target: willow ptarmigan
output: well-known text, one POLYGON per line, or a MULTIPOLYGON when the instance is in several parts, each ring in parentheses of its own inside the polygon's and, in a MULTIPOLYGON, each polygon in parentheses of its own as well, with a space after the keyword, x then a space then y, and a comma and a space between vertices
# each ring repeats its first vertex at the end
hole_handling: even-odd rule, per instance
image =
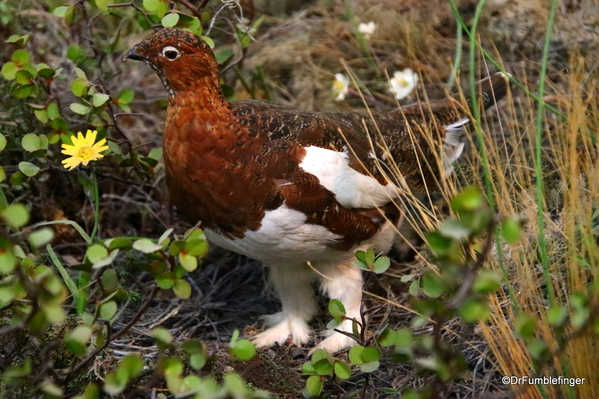
MULTIPOLYGON (((308 322, 318 311, 311 282, 319 277, 322 289, 330 298, 340 300, 345 306, 348 318, 360 319, 362 271, 352 266, 355 250, 373 247, 377 253, 386 253, 391 247, 401 210, 395 203, 402 189, 434 190, 463 150, 464 125, 469 121, 460 103, 451 98, 382 113, 342 112, 309 112, 293 107, 253 100, 228 102, 221 91, 218 65, 210 48, 201 38, 189 32, 167 27, 133 47, 126 57, 147 62, 162 80, 169 98, 163 141, 167 183, 172 201, 191 223, 199 222, 212 243, 263 262, 270 270, 270 276, 282 302, 282 312, 265 317, 270 327, 253 339, 256 346, 265 347, 290 340, 296 345, 306 344, 310 337, 308 322), (401 175, 390 179, 388 170, 398 170, 401 175)), ((479 83, 484 108, 488 107, 505 94, 507 84, 505 76, 499 73, 479 83)), ((348 347, 354 342, 344 334, 331 331, 317 346, 333 353, 348 347)), ((337 329, 351 331, 352 321, 346 320, 337 329)))

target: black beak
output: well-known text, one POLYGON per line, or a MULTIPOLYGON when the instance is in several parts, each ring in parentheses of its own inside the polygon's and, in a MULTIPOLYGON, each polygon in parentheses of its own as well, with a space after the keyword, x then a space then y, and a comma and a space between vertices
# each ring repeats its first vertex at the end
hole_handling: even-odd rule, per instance
POLYGON ((124 60, 130 59, 140 61, 144 61, 145 59, 146 58, 138 54, 135 47, 133 47, 126 55, 124 60))

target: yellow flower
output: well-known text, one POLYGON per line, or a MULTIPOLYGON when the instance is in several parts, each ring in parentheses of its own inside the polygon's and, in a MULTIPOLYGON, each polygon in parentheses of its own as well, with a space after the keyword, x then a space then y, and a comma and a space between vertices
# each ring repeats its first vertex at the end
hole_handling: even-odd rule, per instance
POLYGON ((81 132, 78 132, 77 137, 73 136, 72 141, 73 145, 63 144, 62 147, 62 153, 70 156, 70 157, 62 161, 64 167, 71 170, 83 163, 85 167, 90 161, 94 161, 102 158, 105 155, 100 153, 110 148, 106 144, 106 139, 103 139, 96 143, 97 131, 87 130, 85 138, 81 132))

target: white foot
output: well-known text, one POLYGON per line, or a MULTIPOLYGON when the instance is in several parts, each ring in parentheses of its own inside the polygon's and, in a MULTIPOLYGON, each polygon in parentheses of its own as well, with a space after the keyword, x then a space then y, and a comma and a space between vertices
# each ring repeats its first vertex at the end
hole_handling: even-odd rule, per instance
POLYGON ((281 320, 279 323, 259 334, 253 339, 254 346, 261 348, 270 347, 276 344, 283 344, 290 339, 293 344, 297 346, 301 346, 306 343, 307 343, 310 337, 310 328, 305 322, 298 318, 289 317, 283 318, 281 313, 277 313, 277 314, 266 316, 267 321, 281 320))

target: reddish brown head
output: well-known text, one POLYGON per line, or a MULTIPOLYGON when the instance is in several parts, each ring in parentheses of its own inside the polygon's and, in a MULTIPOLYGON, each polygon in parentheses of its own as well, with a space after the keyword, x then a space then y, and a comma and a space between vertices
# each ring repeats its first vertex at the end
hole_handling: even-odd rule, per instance
POLYGON ((198 36, 190 32, 175 28, 164 28, 146 40, 133 47, 128 53, 126 58, 143 61, 149 64, 161 79, 170 96, 174 97, 178 92, 193 91, 199 84, 206 85, 206 84, 219 86, 218 75, 218 65, 208 44, 198 36))

